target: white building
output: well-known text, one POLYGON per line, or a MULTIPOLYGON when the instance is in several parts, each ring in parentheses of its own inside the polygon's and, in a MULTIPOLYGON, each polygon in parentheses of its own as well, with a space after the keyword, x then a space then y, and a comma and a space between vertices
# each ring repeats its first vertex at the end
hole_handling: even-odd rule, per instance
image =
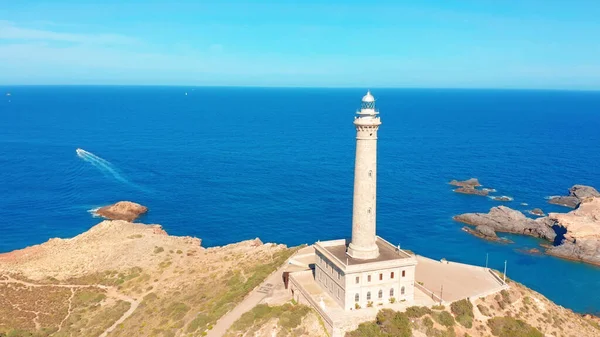
POLYGON ((361 109, 357 113, 354 123, 357 130, 352 229, 352 237, 350 241, 344 239, 318 242, 314 245, 316 257, 314 274, 317 284, 335 300, 345 311, 396 301, 412 301, 414 297, 415 268, 417 263, 416 258, 376 235, 376 198, 377 176, 377 132, 381 123, 378 111, 376 111, 374 98, 369 91, 362 99, 361 109))

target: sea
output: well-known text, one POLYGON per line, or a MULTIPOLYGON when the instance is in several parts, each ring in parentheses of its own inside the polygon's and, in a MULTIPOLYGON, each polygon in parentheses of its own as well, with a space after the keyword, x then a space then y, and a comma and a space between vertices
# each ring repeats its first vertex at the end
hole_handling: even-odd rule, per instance
MULTIPOLYGON (((90 210, 121 200, 131 200, 150 207, 140 222, 162 225, 170 235, 197 236, 207 248, 259 237, 262 241, 295 245, 351 236, 351 224, 355 143, 354 116, 367 89, 117 86, 0 86, 0 253, 44 242, 53 237, 67 238, 79 235, 103 219, 93 217, 90 210)), ((520 251, 537 247, 543 242, 529 237, 501 234, 515 242, 511 244, 490 243, 464 232, 452 216, 466 212, 487 212, 493 206, 504 205, 523 211, 538 207, 547 212, 566 212, 571 209, 548 204, 547 197, 566 194, 574 183, 600 187, 600 92, 570 91, 423 89, 371 89, 381 116, 378 150, 377 232, 389 241, 428 257, 479 265, 507 271, 507 276, 578 312, 600 313, 600 268, 548 256, 532 256, 520 251), (513 201, 501 202, 485 197, 453 193, 449 180, 477 177, 485 187, 498 190, 492 195, 513 197, 513 201)))

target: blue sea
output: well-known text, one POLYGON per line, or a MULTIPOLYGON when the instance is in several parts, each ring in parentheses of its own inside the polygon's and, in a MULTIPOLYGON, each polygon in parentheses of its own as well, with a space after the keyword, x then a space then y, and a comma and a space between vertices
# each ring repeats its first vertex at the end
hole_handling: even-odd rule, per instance
MULTIPOLYGON (((161 224, 169 234, 201 237, 204 246, 216 246, 259 237, 264 241, 293 245, 350 236, 355 142, 354 115, 367 89, 250 88, 53 86, 0 87, 0 252, 5 252, 43 242, 53 237, 69 238, 83 232, 100 221, 87 211, 120 200, 132 200, 147 205, 151 211, 139 221, 161 224)), ((490 267, 502 270, 507 260, 507 275, 566 307, 579 312, 600 312, 600 268, 547 256, 529 256, 517 250, 537 247, 540 241, 527 237, 505 235, 515 242, 512 246, 486 242, 464 232, 451 216, 465 212, 487 212, 491 207, 502 204, 521 210, 539 207, 546 211, 570 211, 547 203, 546 196, 565 194, 574 183, 600 187, 600 92, 490 90, 374 89, 383 124, 379 130, 378 233, 390 241, 423 255, 484 266, 488 255, 490 267), (475 177, 498 194, 513 197, 515 201, 503 203, 484 197, 454 194, 448 181, 475 177)))

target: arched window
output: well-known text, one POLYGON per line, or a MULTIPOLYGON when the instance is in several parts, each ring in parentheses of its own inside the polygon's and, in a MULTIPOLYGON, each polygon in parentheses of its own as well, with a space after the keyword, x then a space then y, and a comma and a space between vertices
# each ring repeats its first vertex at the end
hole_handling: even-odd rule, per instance
POLYGON ((394 288, 391 288, 389 294, 390 292, 390 297, 393 297, 394 295, 394 288))
POLYGON ((405 270, 403 270, 402 273, 402 277, 405 277, 405 270))
POLYGON ((405 288, 403 285, 401 288, 401 295, 404 295, 405 293, 405 288))
POLYGON ((368 176, 371 177, 372 177, 372 170, 369 170, 368 172, 368 176))
POLYGON ((355 296, 355 302, 359 302, 360 297, 358 293, 356 293, 355 296))
POLYGON ((381 299, 382 299, 383 295, 383 291, 381 290, 379 290, 378 294, 378 298, 381 299))
POLYGON ((371 291, 367 292, 367 300, 371 300, 371 292, 369 292, 371 291))

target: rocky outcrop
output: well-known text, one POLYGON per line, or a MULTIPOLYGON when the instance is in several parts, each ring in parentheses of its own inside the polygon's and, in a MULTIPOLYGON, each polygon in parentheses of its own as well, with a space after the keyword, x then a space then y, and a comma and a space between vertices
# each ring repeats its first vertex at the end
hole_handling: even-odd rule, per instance
POLYGON ((465 226, 461 229, 468 233, 478 237, 486 240, 499 242, 506 243, 513 243, 510 240, 503 238, 498 237, 493 228, 485 225, 481 225, 473 229, 469 226, 465 226))
POLYGON ((573 208, 577 208, 583 199, 591 197, 600 197, 600 193, 594 188, 589 186, 581 185, 575 185, 569 189, 569 196, 559 196, 553 197, 549 199, 549 203, 564 206, 573 208))
POLYGON ((566 230, 563 241, 560 245, 548 248, 546 251, 548 254, 568 259, 581 261, 594 264, 600 265, 600 197, 588 197, 583 199, 577 209, 568 213, 549 213, 548 218, 553 224, 566 230))
POLYGON ((497 237, 496 233, 495 233, 494 229, 486 225, 479 225, 474 229, 483 235, 491 237, 497 237))
POLYGON ((102 217, 113 220, 123 220, 131 222, 138 218, 141 215, 148 211, 147 207, 141 205, 133 202, 127 201, 121 201, 114 204, 102 207, 95 211, 94 213, 102 217))
POLYGON ((512 197, 504 196, 494 196, 490 199, 497 201, 501 201, 505 202, 512 201, 513 199, 512 197))
POLYGON ((471 187, 460 187, 458 188, 453 190, 454 192, 466 194, 478 195, 483 196, 487 196, 489 193, 489 191, 485 190, 481 190, 471 187))
POLYGON ((545 239, 550 241, 554 241, 556 234, 551 227, 552 223, 545 218, 536 219, 536 220, 526 217, 523 213, 504 206, 498 206, 491 209, 489 213, 468 213, 455 216, 454 220, 474 226, 479 226, 484 225, 490 227, 495 231, 528 235, 545 239))
POLYGON ((529 214, 542 217, 545 216, 546 216, 542 209, 538 208, 534 208, 533 210, 528 211, 529 214))
POLYGON ((473 188, 477 187, 482 186, 476 178, 471 178, 463 181, 453 180, 448 184, 455 186, 462 187, 468 187, 473 188))

